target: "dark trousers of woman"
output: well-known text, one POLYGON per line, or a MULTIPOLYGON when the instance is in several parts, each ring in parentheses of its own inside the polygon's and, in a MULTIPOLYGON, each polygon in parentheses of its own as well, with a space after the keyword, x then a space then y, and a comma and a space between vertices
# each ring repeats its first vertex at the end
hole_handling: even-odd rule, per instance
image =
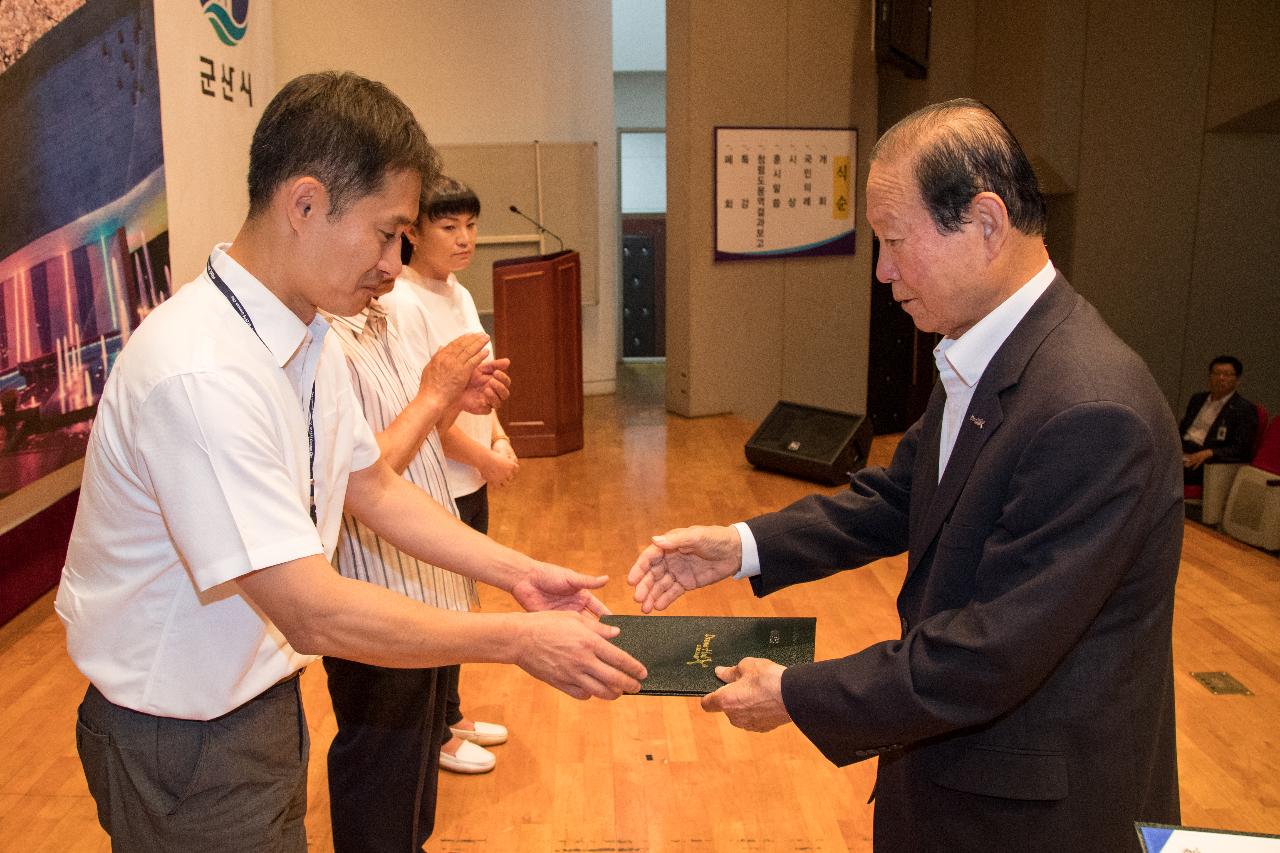
POLYGON ((383 668, 326 656, 324 663, 338 732, 328 751, 328 772, 334 853, 418 853, 434 828, 440 745, 448 727, 445 723, 446 668, 414 669, 383 668))
MULTIPOLYGON (((487 486, 482 486, 478 491, 455 499, 461 520, 477 531, 487 535, 489 524, 489 509, 487 497, 487 486)), ((452 735, 449 727, 456 725, 463 720, 460 705, 459 687, 460 665, 446 667, 448 681, 446 689, 446 723, 441 744, 447 743, 452 735)))

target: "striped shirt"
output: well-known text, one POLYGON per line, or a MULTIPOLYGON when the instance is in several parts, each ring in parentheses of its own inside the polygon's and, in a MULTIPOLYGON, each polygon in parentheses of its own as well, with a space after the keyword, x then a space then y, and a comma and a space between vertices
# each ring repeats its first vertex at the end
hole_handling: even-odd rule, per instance
MULTIPOLYGON (((397 333, 376 299, 360 314, 353 317, 328 317, 331 327, 346 356, 354 394, 360 400, 366 420, 376 433, 384 432, 418 392, 420 375, 409 367, 409 360, 397 333)), ((478 603, 474 580, 406 555, 349 514, 344 514, 335 560, 336 568, 345 577, 370 582, 436 607, 464 611, 478 603)), ((428 438, 410 460, 403 476, 424 490, 457 517, 457 509, 448 489, 444 468, 445 459, 437 430, 433 429, 428 438)))

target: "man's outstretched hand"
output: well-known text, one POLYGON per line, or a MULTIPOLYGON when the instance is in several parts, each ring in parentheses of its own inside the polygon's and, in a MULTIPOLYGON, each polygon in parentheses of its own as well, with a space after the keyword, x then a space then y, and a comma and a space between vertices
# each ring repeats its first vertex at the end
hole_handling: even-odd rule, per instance
POLYGON ((634 597, 645 613, 664 609, 686 591, 711 584, 735 574, 741 568, 741 538, 734 527, 695 526, 675 529, 654 537, 629 570, 627 582, 635 588, 634 597))

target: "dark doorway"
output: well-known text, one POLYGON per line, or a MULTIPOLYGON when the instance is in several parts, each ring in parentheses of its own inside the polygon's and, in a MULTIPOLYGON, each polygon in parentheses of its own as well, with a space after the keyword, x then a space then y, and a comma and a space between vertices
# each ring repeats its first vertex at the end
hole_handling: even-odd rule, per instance
POLYGON ((875 280, 874 272, 878 258, 878 244, 873 244, 869 344, 867 408, 876 435, 902 433, 923 414, 937 376, 932 351, 941 338, 936 334, 918 332, 908 314, 893 300, 891 288, 875 280))

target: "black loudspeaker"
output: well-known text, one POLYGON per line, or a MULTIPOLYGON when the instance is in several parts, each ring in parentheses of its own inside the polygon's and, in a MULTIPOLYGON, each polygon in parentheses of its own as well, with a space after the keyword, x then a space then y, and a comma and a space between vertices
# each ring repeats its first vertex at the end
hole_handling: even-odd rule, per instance
POLYGON ((745 457, 754 466, 770 469, 808 480, 831 485, 847 483, 851 474, 866 465, 872 441, 872 427, 869 419, 864 416, 782 401, 778 403, 745 445, 745 457))

